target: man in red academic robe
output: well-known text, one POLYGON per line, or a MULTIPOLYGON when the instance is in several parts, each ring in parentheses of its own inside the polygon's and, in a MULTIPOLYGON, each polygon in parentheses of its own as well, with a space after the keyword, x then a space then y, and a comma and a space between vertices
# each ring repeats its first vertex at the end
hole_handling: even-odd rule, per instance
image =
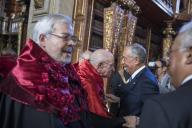
POLYGON ((0 92, 3 94, 0 98, 0 128, 89 128, 87 123, 86 116, 85 112, 87 107, 86 96, 84 91, 80 84, 79 79, 72 65, 70 64, 72 51, 74 43, 72 40, 72 24, 71 19, 67 16, 62 15, 58 14, 54 14, 45 17, 36 23, 33 33, 33 40, 29 39, 21 53, 17 59, 16 63, 17 63, 6 80, 4 80, 0 86, 0 92))
POLYGON ((112 73, 114 69, 114 59, 112 53, 106 50, 102 49, 97 50, 91 54, 89 60, 84 59, 76 65, 76 68, 80 77, 83 88, 85 89, 88 95, 87 98, 88 102, 88 106, 90 113, 91 117, 91 121, 94 127, 97 128, 117 128, 122 127, 122 125, 128 118, 124 117, 114 118, 113 119, 109 113, 108 113, 105 101, 104 88, 103 76, 104 77, 109 77, 112 73))

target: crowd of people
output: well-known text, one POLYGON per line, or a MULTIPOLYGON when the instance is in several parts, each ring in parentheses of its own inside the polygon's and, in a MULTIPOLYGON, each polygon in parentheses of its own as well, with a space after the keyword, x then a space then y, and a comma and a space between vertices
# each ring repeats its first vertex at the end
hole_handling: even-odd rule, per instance
POLYGON ((123 69, 114 73, 114 57, 112 53, 105 49, 99 49, 92 52, 87 51, 81 55, 79 62, 71 64, 73 48, 77 44, 73 37, 73 30, 72 21, 70 17, 60 14, 53 14, 44 17, 35 24, 34 28, 32 38, 27 40, 23 49, 18 57, 5 55, 0 57, 0 75, 1 79, 0 84, 0 128, 103 128, 121 128, 125 127, 130 128, 192 128, 192 113, 190 99, 192 95, 192 88, 191 84, 192 74, 192 22, 188 23, 181 28, 170 49, 168 62, 161 60, 155 62, 156 73, 153 73, 146 64, 147 55, 145 49, 142 45, 135 43, 125 46, 122 58, 122 63, 123 69), (104 92, 104 83, 103 78, 111 78, 111 93, 104 92), (109 107, 105 106, 109 103, 109 107))

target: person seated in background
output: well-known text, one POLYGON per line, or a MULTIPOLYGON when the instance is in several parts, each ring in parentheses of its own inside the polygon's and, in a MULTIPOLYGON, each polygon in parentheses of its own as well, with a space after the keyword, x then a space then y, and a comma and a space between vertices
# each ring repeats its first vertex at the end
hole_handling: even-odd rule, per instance
POLYGON ((169 74, 167 72, 167 65, 166 61, 165 61, 161 59, 162 60, 157 60, 155 63, 156 73, 158 80, 158 82, 159 90, 161 94, 167 93, 175 90, 175 89, 171 84, 171 80, 169 74))
POLYGON ((17 56, 15 52, 10 48, 6 48, 2 50, 0 58, 0 82, 7 77, 8 74, 16 64, 16 58, 17 56))
MULTIPOLYGON (((131 122, 136 123, 137 118, 133 116, 127 117, 126 116, 117 118, 112 118, 107 109, 105 100, 113 100, 115 99, 108 99, 109 97, 110 96, 104 94, 104 86, 103 77, 107 78, 111 76, 111 75, 114 70, 114 58, 112 53, 104 49, 99 49, 90 54, 90 58, 87 60, 88 59, 81 60, 83 61, 76 65, 77 71, 82 83, 83 88, 85 89, 88 95, 87 97, 88 103, 88 107, 90 112, 92 123, 95 128, 102 128, 100 127, 107 128, 117 128, 122 127, 122 124, 126 122, 129 123, 131 122)), ((135 125, 137 124, 133 124, 131 125, 135 125)))
POLYGON ((17 59, 17 63, 8 76, 0 85, 0 92, 3 94, 0 98, 0 128, 89 128, 89 121, 86 114, 87 110, 86 92, 85 92, 80 83, 79 78, 74 68, 71 64, 72 51, 75 44, 73 40, 73 32, 72 21, 70 17, 60 14, 52 14, 44 17, 35 24, 32 39, 27 40, 21 53, 17 59))

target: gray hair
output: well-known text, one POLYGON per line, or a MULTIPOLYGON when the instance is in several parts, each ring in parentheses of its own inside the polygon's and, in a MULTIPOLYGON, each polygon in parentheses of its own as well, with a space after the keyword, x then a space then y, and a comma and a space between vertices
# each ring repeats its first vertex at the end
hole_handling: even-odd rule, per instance
POLYGON ((181 41, 180 44, 180 48, 185 48, 192 47, 192 21, 189 22, 182 26, 180 30, 179 29, 180 41, 181 41))
POLYGON ((126 46, 126 47, 130 49, 132 55, 130 56, 134 57, 138 57, 141 63, 145 63, 146 59, 146 52, 145 48, 141 45, 137 43, 133 43, 133 44, 126 46))
POLYGON ((80 55, 79 59, 80 61, 84 59, 89 60, 92 53, 92 52, 88 50, 84 52, 80 55))
POLYGON ((111 59, 113 59, 113 54, 111 52, 104 49, 99 49, 95 51, 90 55, 90 63, 93 65, 97 65, 101 63, 103 63, 111 59))
POLYGON ((72 19, 68 16, 67 16, 60 14, 51 14, 53 15, 49 15, 44 17, 35 24, 33 31, 32 38, 35 42, 36 43, 39 45, 39 38, 41 34, 45 34, 46 35, 50 33, 54 32, 54 25, 58 23, 62 23, 67 24, 69 33, 70 34, 72 35, 73 34, 72 19))

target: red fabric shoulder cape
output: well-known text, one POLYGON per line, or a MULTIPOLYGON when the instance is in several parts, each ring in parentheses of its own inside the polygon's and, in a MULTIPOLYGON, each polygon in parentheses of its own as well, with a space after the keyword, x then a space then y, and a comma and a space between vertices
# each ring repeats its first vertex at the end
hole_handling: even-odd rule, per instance
POLYGON ((93 66, 87 60, 83 60, 81 63, 77 64, 76 63, 76 68, 80 77, 83 88, 87 91, 88 97, 87 96, 89 111, 101 116, 106 117, 110 117, 110 116, 105 105, 104 100, 104 91, 103 87, 104 85, 102 77, 101 77, 93 66))
POLYGON ((34 42, 31 40, 26 41, 26 45, 22 51, 20 56, 17 59, 17 64, 13 69, 10 74, 0 87, 0 91, 9 95, 13 99, 18 102, 29 105, 39 110, 46 111, 53 113, 57 113, 61 120, 66 124, 75 120, 80 120, 80 112, 86 110, 87 105, 85 92, 84 91, 80 84, 80 80, 73 66, 69 64, 70 65, 64 65, 55 61, 44 51, 34 42), (78 105, 77 103, 78 100, 78 105))

